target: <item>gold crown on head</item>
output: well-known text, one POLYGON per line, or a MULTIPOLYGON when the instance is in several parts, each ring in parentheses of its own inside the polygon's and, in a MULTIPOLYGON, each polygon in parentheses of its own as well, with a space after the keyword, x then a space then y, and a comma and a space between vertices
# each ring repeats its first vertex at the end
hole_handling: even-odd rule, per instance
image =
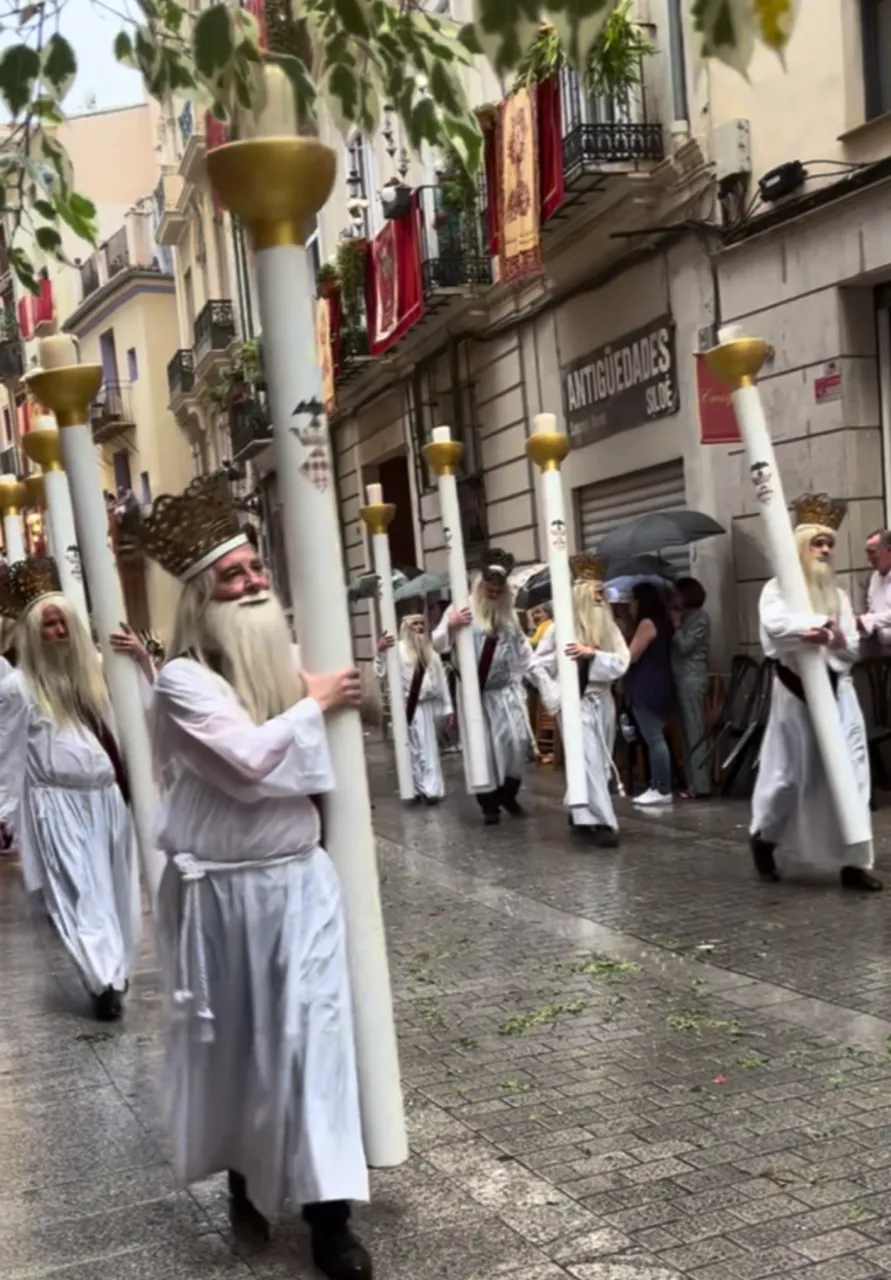
POLYGON ((248 542, 233 506, 225 476, 217 473, 194 479, 183 493, 177 495, 163 494, 156 499, 147 515, 136 512, 122 522, 122 532, 136 543, 144 553, 181 581, 187 582, 228 552, 248 542))
POLYGON ((40 556, 16 562, 4 568, 0 580, 0 613, 7 617, 19 619, 36 603, 44 597, 61 593, 60 581, 55 560, 50 557, 40 556))
POLYGON ((576 581, 593 582, 603 582, 606 574, 606 565, 604 561, 595 556, 587 554, 580 554, 570 557, 570 569, 576 581))
POLYGON ((833 499, 826 493, 813 494, 807 493, 796 499, 793 505, 796 529, 805 526, 815 526, 837 531, 845 517, 847 506, 845 502, 833 499))

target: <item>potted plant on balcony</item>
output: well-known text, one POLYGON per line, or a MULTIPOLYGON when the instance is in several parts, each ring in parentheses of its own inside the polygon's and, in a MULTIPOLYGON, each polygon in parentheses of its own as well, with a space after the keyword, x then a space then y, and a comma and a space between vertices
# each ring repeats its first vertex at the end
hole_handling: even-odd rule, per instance
POLYGON ((480 257, 480 231, 478 214, 479 194, 475 176, 468 174, 457 153, 451 150, 444 158, 436 191, 436 211, 433 222, 437 234, 438 248, 433 276, 440 287, 454 287, 464 282, 467 259, 480 257))
POLYGON ((316 278, 317 296, 321 298, 331 298, 338 292, 340 285, 338 270, 334 262, 326 262, 319 267, 316 278))
POLYGON ((347 357, 368 353, 368 337, 365 316, 365 287, 368 240, 363 236, 343 236, 337 245, 336 262, 340 281, 342 310, 340 334, 342 356, 347 357))

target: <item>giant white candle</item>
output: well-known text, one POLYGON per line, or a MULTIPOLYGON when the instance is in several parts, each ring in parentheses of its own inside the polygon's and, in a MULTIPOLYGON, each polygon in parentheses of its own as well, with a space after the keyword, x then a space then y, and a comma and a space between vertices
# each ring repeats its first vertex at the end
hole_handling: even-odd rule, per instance
MULTIPOLYGON (((382 629, 395 638, 397 634, 397 621, 394 597, 392 568, 388 534, 387 529, 395 513, 395 505, 383 503, 382 485, 372 484, 367 486, 367 505, 360 509, 360 516, 370 532, 375 573, 380 583, 379 596, 382 629)), ((402 800, 409 801, 415 797, 408 736, 407 710, 403 696, 403 681, 398 642, 384 652, 399 793, 402 800)))
MULTIPOLYGON (((455 468, 463 453, 463 445, 452 440, 449 426, 440 426, 433 429, 432 442, 422 448, 425 459, 438 478, 440 506, 444 538, 447 548, 452 609, 459 611, 470 606, 463 536, 455 473, 455 468)), ((489 766, 474 636, 469 626, 455 631, 453 641, 460 676, 461 730, 467 781, 471 791, 490 791, 493 786, 489 766)))
POLYGON ((0 476, 0 509, 3 513, 3 527, 4 541, 7 563, 11 564, 26 559, 26 550, 24 533, 23 510, 26 500, 25 485, 14 475, 0 476))
POLYGON ((38 400, 54 411, 59 426, 62 458, 68 478, 83 561, 90 589, 94 616, 121 749, 127 765, 133 815, 142 867, 154 908, 165 862, 154 838, 156 801, 150 744, 140 683, 144 678, 130 658, 112 651, 108 637, 126 620, 124 601, 108 537, 107 516, 91 432, 86 424, 88 405, 98 390, 103 376, 100 365, 78 365, 76 344, 62 335, 40 342, 40 368, 26 377, 38 400))
POLYGON ((35 418, 34 426, 23 438, 23 447, 30 458, 42 467, 45 490, 50 539, 63 593, 89 628, 89 617, 84 589, 80 555, 76 537, 73 512, 67 478, 62 467, 61 446, 58 429, 50 415, 41 415, 35 418))
MULTIPOLYGON (((810 615, 813 610, 799 557, 770 435, 755 378, 767 355, 767 344, 759 339, 740 337, 735 327, 720 332, 721 345, 706 354, 707 366, 731 386, 732 400, 765 528, 770 557, 785 602, 791 611, 810 615)), ((869 815, 860 801, 853 766, 846 746, 839 713, 822 649, 802 647, 796 659, 820 754, 846 846, 868 844, 872 837, 869 815)))
POLYGON ((560 465, 570 448, 569 436, 559 428, 555 414, 538 414, 533 421, 533 433, 527 441, 526 452, 540 470, 540 493, 547 529, 548 560, 555 631, 560 703, 560 724, 564 750, 567 789, 566 802, 570 808, 587 806, 588 798, 585 765, 578 664, 565 653, 566 645, 575 641, 574 613, 567 539, 565 505, 560 465))
MULTIPOLYGON (((301 659, 309 671, 325 671, 353 665, 353 653, 329 435, 321 404, 322 387, 315 342, 313 284, 304 242, 331 190, 335 173, 335 153, 316 139, 295 136, 294 123, 270 119, 267 130, 280 136, 256 136, 212 150, 208 155, 209 176, 222 200, 249 229, 253 244, 278 483, 281 489, 289 578, 300 627, 301 659)), ((335 790, 324 797, 325 842, 340 875, 345 913, 365 1151, 370 1166, 391 1166, 405 1161, 408 1152, 362 729, 358 711, 343 710, 327 718, 327 734, 335 778, 335 790)))

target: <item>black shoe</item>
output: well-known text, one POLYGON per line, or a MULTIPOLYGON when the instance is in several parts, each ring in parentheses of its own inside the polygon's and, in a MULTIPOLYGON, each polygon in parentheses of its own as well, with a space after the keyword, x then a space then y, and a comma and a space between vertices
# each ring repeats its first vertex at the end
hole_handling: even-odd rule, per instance
POLYGON ((841 871, 841 883, 844 888, 866 892, 881 892, 884 886, 882 882, 870 872, 864 869, 850 866, 844 866, 841 871))
POLYGON ((270 1236, 270 1228, 268 1220, 257 1210, 248 1197, 245 1178, 236 1172, 229 1171, 229 1190, 230 1194, 229 1209, 230 1224, 234 1236, 244 1243, 256 1246, 268 1243, 270 1236))
POLYGON ((603 825, 597 825, 592 828, 591 834, 592 836, 592 841, 597 847, 604 848, 617 848, 619 845, 619 839, 618 832, 609 826, 603 825))
POLYGON ((110 986, 93 998, 95 1016, 99 1021, 110 1022, 119 1020, 123 1013, 123 1004, 121 996, 114 988, 110 986))
POLYGON ((428 807, 434 807, 439 805, 440 801, 440 797, 429 796, 424 798, 424 804, 428 807))
POLYGON ((776 867, 774 855, 776 845, 763 839, 758 834, 750 836, 750 847, 754 864, 760 878, 768 882, 778 882, 780 877, 776 867))
POLYGON ((498 825, 500 821, 500 814, 496 811, 494 812, 488 812, 484 814, 484 825, 498 825))
POLYGON ((314 1227, 311 1232, 312 1254, 315 1267, 330 1280, 372 1280, 373 1271, 371 1258, 368 1252, 347 1225, 335 1228, 314 1227))
POLYGON ((416 795, 407 803, 411 806, 415 807, 420 806, 423 802, 423 797, 419 795, 416 795))
POLYGON ((501 803, 506 812, 512 817, 521 818, 526 816, 526 810, 519 803, 516 799, 511 797, 503 799, 501 803))

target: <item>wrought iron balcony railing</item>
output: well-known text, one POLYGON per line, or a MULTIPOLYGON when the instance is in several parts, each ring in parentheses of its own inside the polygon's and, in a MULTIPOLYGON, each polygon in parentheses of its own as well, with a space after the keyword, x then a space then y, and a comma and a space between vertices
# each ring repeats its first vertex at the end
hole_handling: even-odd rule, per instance
POLYGON ((230 300, 211 300, 206 303, 194 322, 194 332, 195 340, 194 349, 195 363, 200 362, 210 351, 225 351, 237 335, 233 305, 230 300))
POLYGON ((458 184, 446 181, 438 185, 421 187, 418 191, 421 209, 421 262, 424 293, 428 296, 438 290, 475 286, 490 286, 493 282, 491 261, 488 254, 486 224, 487 218, 484 189, 478 185, 476 192, 458 199, 458 184))
POLYGON ((607 165, 636 165, 643 162, 659 162, 665 157, 663 125, 647 119, 647 97, 644 77, 646 62, 642 59, 640 65, 640 83, 622 100, 603 95, 595 96, 588 93, 576 72, 565 67, 560 74, 563 164, 565 177, 571 181, 580 171, 600 169, 607 165))
POLYGON ((250 393, 230 403, 229 410, 229 429, 233 463, 243 462, 251 458, 272 442, 272 431, 269 411, 256 394, 256 390, 252 389, 250 393))
POLYGON ((186 394, 192 390, 194 385, 194 359, 192 349, 179 349, 168 363, 167 368, 167 376, 168 390, 171 398, 177 395, 186 394))
POLYGON ((100 285, 98 267, 96 254, 93 254, 84 262, 79 265, 82 299, 86 298, 98 290, 100 285))
POLYGON ((112 440, 134 425, 128 387, 116 381, 105 381, 90 409, 90 424, 94 442, 100 444, 112 440))
POLYGON ((106 243, 105 250, 108 279, 129 267, 130 261, 126 230, 123 226, 111 236, 106 243))

